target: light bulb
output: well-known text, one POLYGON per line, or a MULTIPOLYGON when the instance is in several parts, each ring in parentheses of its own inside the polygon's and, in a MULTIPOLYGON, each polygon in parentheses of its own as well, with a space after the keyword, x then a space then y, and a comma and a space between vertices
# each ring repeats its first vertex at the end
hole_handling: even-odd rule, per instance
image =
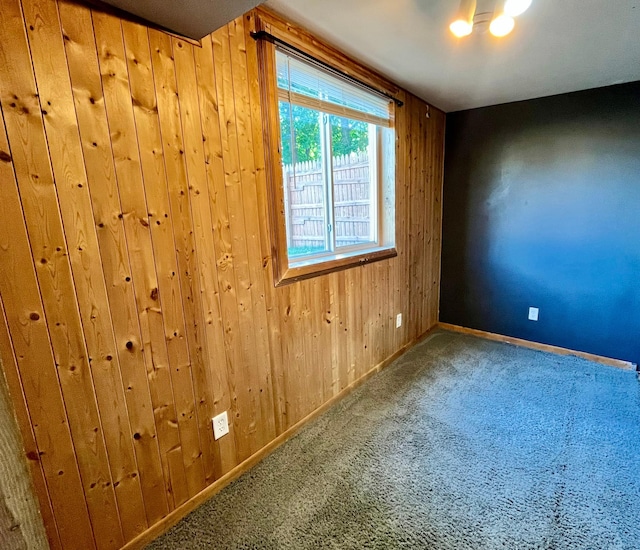
POLYGON ((459 19, 450 24, 450 30, 455 36, 460 38, 471 34, 473 27, 473 23, 466 21, 459 19))
POLYGON ((450 26, 450 30, 456 37, 461 38, 472 33, 474 16, 477 4, 477 0, 460 0, 460 5, 454 21, 450 26))
POLYGON ((504 8, 504 13, 512 17, 518 16, 526 11, 530 6, 533 0, 506 0, 504 8))
POLYGON ((510 33, 513 29, 515 25, 514 19, 510 16, 505 14, 501 14, 491 21, 490 27, 490 31, 494 36, 499 37, 503 37, 510 33))

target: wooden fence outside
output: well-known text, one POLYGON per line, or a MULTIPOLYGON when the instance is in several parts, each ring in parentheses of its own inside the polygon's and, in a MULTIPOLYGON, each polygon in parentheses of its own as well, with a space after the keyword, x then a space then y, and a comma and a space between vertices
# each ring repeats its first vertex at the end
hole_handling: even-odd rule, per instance
MULTIPOLYGON (((372 222, 373 210, 368 152, 333 157, 334 226, 337 246, 345 246, 365 243, 371 241, 372 222)), ((325 232, 328 222, 326 218, 326 195, 324 186, 322 165, 320 161, 308 161, 283 165, 283 173, 288 202, 289 249, 301 250, 323 249, 325 245, 325 232)))

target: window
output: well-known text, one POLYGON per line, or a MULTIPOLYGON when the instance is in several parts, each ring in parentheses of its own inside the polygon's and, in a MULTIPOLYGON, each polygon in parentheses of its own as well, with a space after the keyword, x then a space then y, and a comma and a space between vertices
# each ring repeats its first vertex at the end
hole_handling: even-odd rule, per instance
POLYGON ((306 59, 278 45, 275 50, 273 103, 277 112, 272 119, 276 127, 279 167, 274 167, 274 195, 279 206, 273 210, 276 218, 271 222, 284 227, 274 233, 277 240, 274 261, 277 283, 304 278, 357 264, 395 255, 395 133, 393 127, 394 104, 392 100, 306 59))

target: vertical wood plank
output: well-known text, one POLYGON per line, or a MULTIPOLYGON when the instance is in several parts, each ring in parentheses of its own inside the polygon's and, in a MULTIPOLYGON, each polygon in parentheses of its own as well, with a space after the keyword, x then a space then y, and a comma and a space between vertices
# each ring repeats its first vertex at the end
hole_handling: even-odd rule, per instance
POLYGON ((356 369, 358 345, 358 340, 361 333, 361 328, 359 324, 357 313, 359 306, 357 299, 356 276, 359 270, 355 269, 350 269, 345 272, 345 287, 347 298, 347 359, 348 363, 347 376, 347 385, 352 384, 356 379, 356 369))
POLYGON ((439 319, 441 268, 442 226, 443 193, 444 171, 445 139, 446 118, 444 113, 431 109, 432 114, 435 118, 437 125, 436 131, 432 135, 431 139, 433 140, 436 151, 434 176, 432 179, 432 184, 435 189, 435 196, 433 204, 431 208, 434 212, 434 237, 431 261, 434 271, 435 271, 432 284, 433 291, 435 295, 433 307, 431 313, 431 323, 436 324, 439 319))
POLYGON ((347 343, 350 336, 348 326, 348 314, 346 284, 346 276, 345 272, 337 272, 337 283, 334 287, 334 291, 337 296, 339 312, 339 323, 337 335, 338 359, 338 368, 340 384, 339 389, 340 391, 347 387, 348 383, 349 361, 347 343))
MULTIPOLYGON (((0 509, 0 542, 6 550, 21 550, 25 548, 36 550, 44 550, 49 547, 43 523, 33 491, 33 487, 25 454, 23 442, 20 436, 8 388, 7 380, 4 374, 4 365, 0 354, 0 499, 2 505, 0 509)), ((0 347, 6 334, 2 305, 0 299, 0 347)), ((40 479, 44 480, 40 471, 40 479)))
MULTIPOLYGON (((0 98, 3 108, 33 257, 36 261, 36 272, 48 325, 60 382, 62 389, 92 524, 99 546, 105 548, 117 548, 122 544, 123 538, 98 408, 86 344, 84 337, 59 208, 42 118, 46 106, 41 106, 32 71, 31 60, 19 6, 14 2, 4 2, 2 13, 3 18, 0 32, 1 56, 7 68, 0 82, 0 98), (5 50, 10 45, 11 53, 5 50)), ((61 469, 60 477, 66 473, 61 469)))
MULTIPOLYGON (((423 164, 427 189, 424 208, 425 213, 425 243, 423 251, 423 257, 433 258, 434 254, 436 218, 435 205, 436 195, 435 174, 435 141, 429 137, 436 128, 436 122, 432 117, 427 118, 427 110, 423 105, 419 114, 425 121, 425 152, 423 164)), ((436 271, 435 261, 423 266, 423 277, 426 296, 423 302, 422 319, 425 327, 431 325, 432 312, 437 301, 433 286, 433 282, 436 271)))
MULTIPOLYGON (((175 61, 177 90, 180 97, 180 106, 187 172, 190 183, 189 196, 196 241, 196 255, 197 259, 196 274, 199 278, 201 307, 206 321, 203 325, 206 333, 208 369, 199 372, 198 385, 202 392, 208 392, 205 398, 210 405, 208 410, 209 418, 223 410, 217 404, 218 395, 226 406, 230 406, 228 399, 227 360, 222 337, 222 325, 216 244, 221 244, 214 241, 214 229, 218 219, 212 219, 212 198, 210 194, 210 183, 205 162, 205 144, 215 147, 215 136, 208 133, 216 120, 208 122, 205 134, 201 120, 203 113, 210 114, 210 104, 200 105, 199 91, 193 47, 184 41, 172 41, 175 61)), ((228 439, 214 444, 208 419, 202 425, 211 451, 219 457, 215 475, 219 476, 228 467, 229 455, 234 449, 232 443, 236 428, 235 419, 232 415, 230 429, 234 431, 228 439), (224 467, 220 451, 224 453, 224 467)), ((210 71, 213 61, 207 53, 211 51, 210 46, 205 44, 201 60, 210 71)), ((213 91, 212 82, 202 83, 213 91)), ((215 476, 212 469, 210 477, 215 476)), ((220 219, 224 221, 224 213, 220 219)))
POLYGON ((412 188, 411 183, 413 159, 412 157, 413 151, 411 135, 411 117, 412 95, 407 95, 404 109, 401 119, 402 123, 399 129, 399 137, 401 145, 398 171, 401 175, 402 200, 401 209, 396 211, 396 221, 400 220, 402 245, 401 250, 402 260, 400 267, 401 307, 405 314, 406 320, 401 328, 400 335, 400 347, 411 341, 411 327, 412 320, 411 303, 419 298, 413 295, 411 273, 411 238, 416 236, 412 234, 411 221, 411 194, 412 188))
POLYGON ((246 458, 256 451, 256 440, 261 437, 256 431, 262 412, 260 396, 260 383, 256 371, 256 357, 269 357, 260 333, 254 334, 254 324, 252 290, 253 282, 251 278, 247 248, 247 240, 243 202, 241 166, 239 158, 238 129, 236 121, 230 41, 229 37, 231 25, 221 28, 212 35, 220 127, 223 147, 222 151, 225 170, 225 183, 232 254, 236 282, 234 287, 226 289, 231 293, 235 290, 236 306, 238 314, 238 344, 239 360, 232 361, 236 382, 235 382, 237 405, 235 423, 239 433, 236 439, 238 459, 246 458), (256 346, 260 346, 260 351, 256 352, 256 346), (254 341, 254 335, 259 338, 254 341), (257 437, 251 437, 255 433, 257 437))
POLYGON ((429 159, 430 150, 426 138, 427 122, 424 105, 417 101, 413 116, 419 121, 419 147, 417 169, 418 184, 420 191, 420 199, 418 207, 422 211, 415 214, 421 219, 422 231, 421 245, 417 249, 419 269, 419 277, 422 295, 417 311, 417 330, 416 337, 423 333, 427 321, 424 315, 426 303, 428 309, 430 295, 427 281, 430 274, 430 266, 422 260, 429 251, 430 245, 430 231, 432 215, 428 207, 428 203, 430 199, 430 188, 427 174, 426 165, 429 159))
POLYGON ((257 42, 249 35, 255 28, 255 19, 251 13, 245 16, 244 35, 249 93, 253 147, 255 168, 257 205, 259 213, 262 272, 264 283, 270 358, 270 367, 275 435, 282 433, 281 414, 283 397, 281 384, 283 360, 282 355, 280 321, 281 313, 274 286, 270 236, 265 150, 264 143, 265 120, 268 112, 263 108, 261 100, 259 56, 257 42))
POLYGON ((273 394, 271 375, 271 357, 270 353, 266 293, 265 286, 269 281, 263 265, 263 244, 260 237, 261 229, 260 222, 261 210, 258 204, 258 168, 256 164, 253 125, 251 109, 251 97, 246 38, 253 42, 245 31, 244 18, 240 17, 229 24, 229 40, 235 113, 235 123, 237 127, 237 142, 241 181, 242 203, 245 216, 244 232, 246 236, 247 258, 250 273, 253 328, 253 337, 260 360, 253 363, 256 380, 256 393, 260 410, 260 438, 255 451, 275 437, 275 428, 273 394))
MULTIPOLYGON (((295 322, 291 301, 292 286, 287 286, 276 289, 276 298, 279 310, 281 313, 279 320, 279 330, 281 337, 281 353, 282 363, 277 370, 277 377, 274 381, 278 389, 278 410, 280 413, 280 419, 281 429, 285 430, 292 425, 292 419, 295 417, 291 400, 291 394, 289 390, 291 377, 295 363, 293 348, 293 338, 295 322)), ((300 285, 293 285, 297 287, 300 285)))
MULTIPOLYGON (((13 287, 6 279, 7 275, 18 276, 22 273, 8 273, 3 269, 4 277, 0 276, 0 356, 10 394, 13 399, 16 415, 22 434, 25 450, 38 499, 50 547, 54 549, 63 548, 47 485, 44 463, 41 457, 33 425, 37 422, 37 416, 32 416, 29 411, 28 395, 25 391, 20 373, 20 365, 11 338, 9 325, 2 297, 3 288, 9 300, 16 296, 6 290, 13 287)), ((0 115, 0 205, 0 214, 7 227, 15 230, 20 229, 21 213, 18 209, 13 214, 14 218, 5 215, 4 208, 19 208, 15 195, 10 201, 9 186, 16 186, 12 162, 3 119, 0 115)), ((0 232, 0 253, 1 265, 6 266, 15 265, 11 262, 21 260, 25 262, 24 270, 30 267, 30 258, 26 239, 20 239, 20 233, 16 234, 17 240, 13 241, 12 246, 21 246, 22 257, 14 254, 10 257, 9 243, 6 232, 0 232)), ((85 519, 88 519, 85 506, 85 519)), ((14 302, 9 306, 16 306, 14 302)), ((67 443, 69 435, 67 431, 67 443)))
POLYGON ((421 276, 420 253, 424 236, 421 212, 423 202, 424 188, 420 179, 421 142, 421 121, 415 115, 415 101, 412 96, 411 103, 411 133, 412 137, 410 159, 410 182, 411 188, 409 197, 410 207, 410 230, 411 234, 410 249, 410 275, 412 298, 410 305, 410 341, 417 337, 419 327, 419 310, 424 296, 421 276))
POLYGON ((289 293, 289 306, 291 310, 291 339, 290 343, 292 363, 289 364, 288 387, 287 387, 289 407, 288 422, 292 425, 305 416, 308 405, 308 400, 312 399, 313 395, 307 386, 307 373, 305 369, 305 343, 308 347, 308 339, 303 336, 306 329, 306 324, 304 311, 305 307, 305 286, 308 281, 302 281, 298 284, 293 285, 289 293))
MULTIPOLYGON (((207 295, 210 310, 217 312, 215 327, 211 322, 210 345, 210 363, 217 366, 212 372, 212 377, 215 381, 215 415, 227 409, 231 411, 233 422, 237 416, 237 399, 235 391, 235 381, 230 380, 234 364, 241 360, 238 354, 234 353, 234 342, 239 336, 238 316, 234 290, 236 285, 227 200, 217 93, 214 83, 216 79, 211 38, 206 36, 202 41, 202 48, 194 49, 198 88, 198 94, 203 135, 203 145, 211 221, 213 245, 206 248, 201 264, 203 275, 209 264, 214 265, 217 278, 206 277, 204 282, 210 289, 207 295), (215 257, 208 257, 207 252, 215 253, 215 257)), ((216 445, 219 459, 217 475, 222 475, 231 469, 236 462, 236 432, 234 427, 233 436, 218 441, 216 445)))

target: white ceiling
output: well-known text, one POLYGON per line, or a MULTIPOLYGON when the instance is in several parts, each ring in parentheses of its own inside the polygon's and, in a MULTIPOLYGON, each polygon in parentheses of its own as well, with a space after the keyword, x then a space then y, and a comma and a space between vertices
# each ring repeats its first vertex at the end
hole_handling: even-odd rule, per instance
MULTIPOLYGON (((269 0, 266 5, 313 32, 425 100, 448 112, 640 80, 640 0, 535 0, 527 12, 517 18, 515 30, 506 38, 498 39, 489 34, 474 34, 464 39, 455 39, 447 28, 458 7, 460 0, 269 0)), ((478 12, 492 10, 500 1, 478 0, 478 12)))
POLYGON ((100 0, 103 2, 124 11, 135 15, 179 34, 198 40, 226 24, 262 2, 264 0, 173 0, 169 1, 147 0, 100 0))

